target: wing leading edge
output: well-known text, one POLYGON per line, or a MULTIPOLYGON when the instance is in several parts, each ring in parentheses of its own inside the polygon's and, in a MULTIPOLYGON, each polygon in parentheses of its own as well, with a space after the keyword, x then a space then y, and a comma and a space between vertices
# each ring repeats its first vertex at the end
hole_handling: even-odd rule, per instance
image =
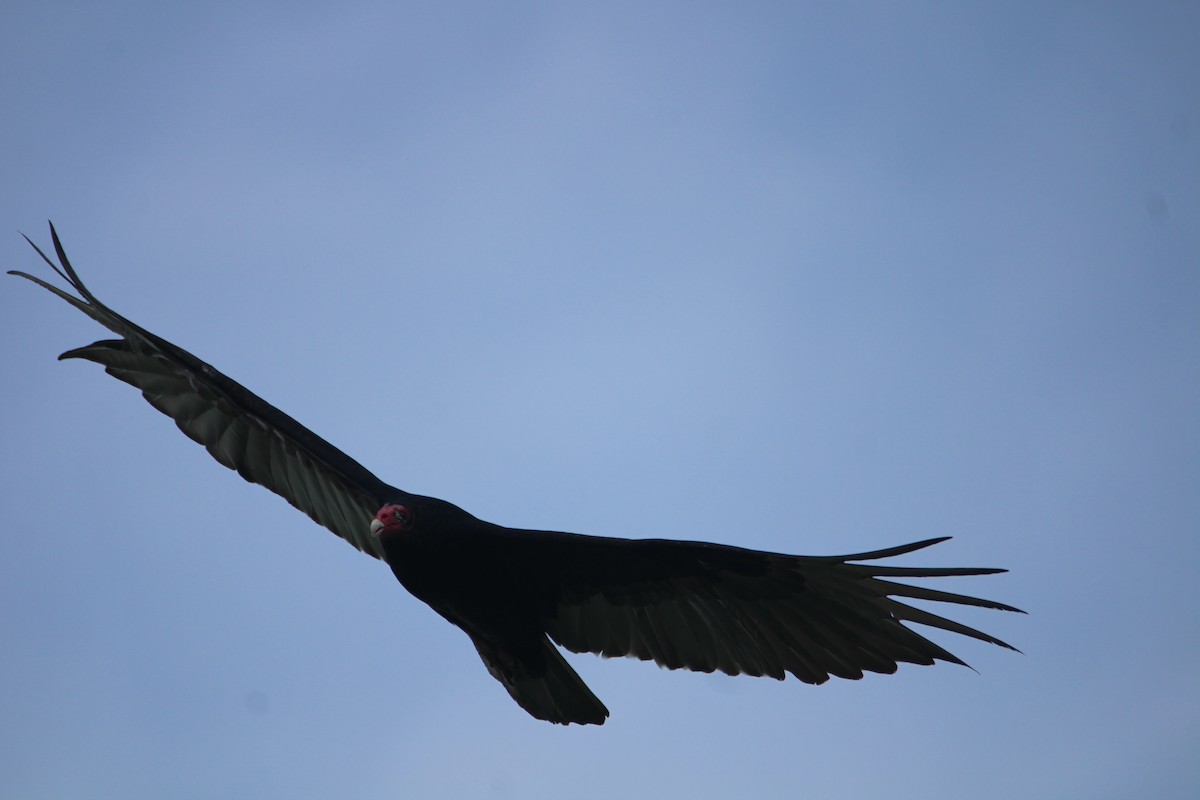
POLYGON ((404 493, 384 483, 352 458, 240 384, 179 347, 133 323, 99 301, 83 283, 68 260, 52 223, 50 228, 58 265, 25 236, 43 260, 80 296, 73 295, 41 279, 21 271, 8 271, 53 293, 122 338, 103 340, 60 354, 59 359, 78 358, 101 364, 107 373, 139 389, 150 404, 171 419, 185 435, 203 446, 216 461, 280 496, 314 520, 368 555, 382 558, 379 542, 369 534, 369 525, 380 505, 387 499, 404 493))

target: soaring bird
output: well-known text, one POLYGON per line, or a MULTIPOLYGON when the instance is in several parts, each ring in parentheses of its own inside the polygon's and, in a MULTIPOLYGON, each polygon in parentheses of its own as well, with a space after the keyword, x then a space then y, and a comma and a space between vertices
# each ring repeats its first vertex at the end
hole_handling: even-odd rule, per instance
POLYGON ((413 494, 386 484, 353 459, 209 364, 118 314, 95 297, 72 268, 52 223, 50 230, 58 265, 26 237, 31 247, 78 296, 22 271, 10 271, 52 292, 118 336, 67 351, 58 357, 96 361, 112 376, 137 388, 147 400, 223 465, 275 493, 362 552, 386 562, 403 587, 469 636, 488 670, 528 714, 556 724, 602 724, 610 713, 557 649, 651 660, 665 668, 783 678, 789 673, 804 683, 821 684, 831 676, 858 680, 865 672, 894 673, 899 663, 965 662, 904 624, 917 623, 1015 650, 991 635, 903 602, 899 598, 1017 611, 1004 603, 888 580, 994 574, 1004 569, 900 567, 875 562, 930 547, 949 536, 851 555, 812 557, 763 552, 720 544, 659 539, 636 540, 513 528, 485 521, 444 500, 413 494))

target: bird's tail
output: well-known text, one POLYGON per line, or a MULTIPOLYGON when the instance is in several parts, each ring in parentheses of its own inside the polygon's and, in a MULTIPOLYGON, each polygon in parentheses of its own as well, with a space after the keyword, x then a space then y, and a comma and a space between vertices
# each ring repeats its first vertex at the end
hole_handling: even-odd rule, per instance
POLYGON ((558 724, 603 724, 610 712, 566 661, 549 639, 543 635, 540 642, 531 647, 513 649, 477 638, 471 637, 488 670, 506 689, 512 698, 524 709, 536 718, 558 724))

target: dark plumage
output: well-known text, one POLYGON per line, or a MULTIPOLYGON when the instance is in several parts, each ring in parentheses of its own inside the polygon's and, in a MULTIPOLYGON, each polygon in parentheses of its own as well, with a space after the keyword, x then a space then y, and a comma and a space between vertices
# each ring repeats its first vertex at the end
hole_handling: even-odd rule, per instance
POLYGON ((854 555, 816 557, 781 555, 716 544, 662 540, 632 540, 509 528, 484 521, 443 500, 411 494, 382 482, 354 460, 236 382, 180 348, 134 324, 98 301, 75 274, 51 225, 58 265, 30 243, 79 298, 25 272, 12 272, 51 291, 119 336, 61 354, 100 363, 109 374, 138 388, 146 399, 222 464, 275 493, 365 553, 385 561, 405 588, 469 635, 490 672, 530 715, 556 723, 602 724, 609 712, 565 661, 554 644, 572 651, 652 660, 668 668, 783 678, 787 674, 816 685, 833 676, 857 680, 865 671, 892 673, 899 663, 964 662, 902 623, 919 623, 1012 649, 997 638, 895 599, 904 598, 1018 611, 1002 603, 896 582, 887 579, 991 574, 1004 570, 984 568, 912 568, 865 563, 901 555, 944 541, 936 539, 854 555))

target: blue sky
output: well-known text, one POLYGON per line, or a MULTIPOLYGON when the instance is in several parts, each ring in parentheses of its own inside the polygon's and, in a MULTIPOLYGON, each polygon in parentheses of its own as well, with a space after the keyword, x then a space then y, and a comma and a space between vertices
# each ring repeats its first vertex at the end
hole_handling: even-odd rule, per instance
POLYGON ((89 319, 16 279, 0 280, 3 535, 0 540, 0 797, 688 797, 1185 798, 1200 781, 1199 625, 1200 491, 1200 11, 1193 4, 647 4, 41 3, 9 8, 1 30, 0 261, 6 269, 40 269, 17 230, 43 243, 52 217, 84 278, 104 301, 248 385, 396 485, 450 500, 499 524, 638 537, 695 538, 808 555, 853 552, 951 533, 922 563, 1008 566, 1011 574, 950 583, 1030 610, 1028 617, 968 610, 958 616, 1023 648, 1025 655, 935 634, 979 672, 943 665, 826 686, 674 673, 629 660, 570 659, 614 715, 602 729, 558 728, 527 718, 486 673, 466 638, 404 592, 387 570, 213 462, 130 390, 87 363, 55 363, 57 353, 104 336, 89 319))

